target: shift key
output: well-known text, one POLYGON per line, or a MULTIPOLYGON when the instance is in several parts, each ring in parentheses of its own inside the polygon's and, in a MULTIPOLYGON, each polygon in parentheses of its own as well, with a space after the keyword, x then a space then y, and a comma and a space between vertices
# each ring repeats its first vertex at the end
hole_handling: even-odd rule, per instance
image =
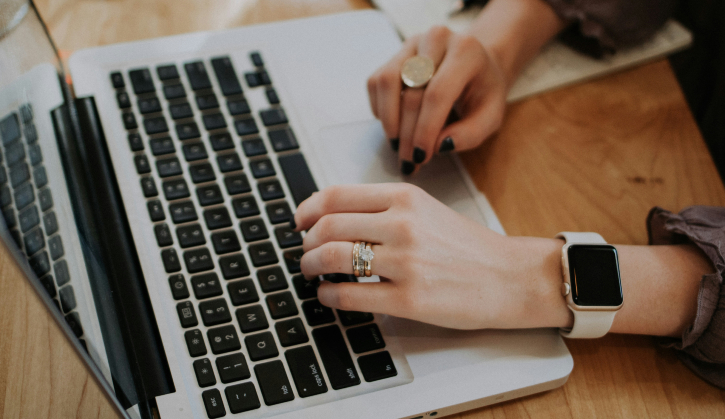
POLYGON ((332 388, 336 390, 357 385, 361 382, 354 364, 339 328, 337 324, 312 330, 312 335, 317 345, 320 356, 328 375, 332 388))

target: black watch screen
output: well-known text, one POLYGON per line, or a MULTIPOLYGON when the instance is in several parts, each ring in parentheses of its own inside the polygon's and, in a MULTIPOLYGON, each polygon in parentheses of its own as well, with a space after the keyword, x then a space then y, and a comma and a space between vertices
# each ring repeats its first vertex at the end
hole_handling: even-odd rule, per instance
POLYGON ((572 298, 574 303, 580 306, 618 306, 622 304, 623 299, 617 253, 617 249, 609 245, 594 245, 576 244, 568 247, 568 256, 572 298))

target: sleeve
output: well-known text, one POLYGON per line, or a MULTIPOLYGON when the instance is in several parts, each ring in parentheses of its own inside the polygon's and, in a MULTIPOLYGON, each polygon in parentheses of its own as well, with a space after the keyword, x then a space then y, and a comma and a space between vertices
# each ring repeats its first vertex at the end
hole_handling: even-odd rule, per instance
POLYGON ((703 276, 700 285, 695 321, 683 333, 681 339, 666 339, 664 345, 675 349, 679 359, 700 377, 721 389, 725 389, 725 288, 723 284, 723 275, 725 271, 725 208, 717 207, 693 206, 675 214, 658 207, 653 208, 650 212, 647 220, 650 245, 691 243, 699 247, 711 261, 715 269, 714 273, 703 276))
POLYGON ((545 0, 562 19, 573 23, 561 35, 562 41, 579 51, 595 56, 600 57, 607 53, 611 53, 620 48, 640 43, 648 39, 664 24, 674 11, 677 0, 545 0))

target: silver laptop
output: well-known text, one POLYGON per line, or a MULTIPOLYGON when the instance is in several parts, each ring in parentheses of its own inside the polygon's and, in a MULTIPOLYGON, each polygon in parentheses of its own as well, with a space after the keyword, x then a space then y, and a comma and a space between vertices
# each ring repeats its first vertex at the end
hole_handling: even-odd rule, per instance
MULTIPOLYGON (((75 52, 66 74, 32 4, 8 1, 12 16, 3 16, 0 43, 0 197, 4 224, 0 234, 51 313, 123 416, 132 418, 393 417, 416 418, 442 416, 562 386, 573 367, 573 360, 556 330, 499 331, 456 331, 378 314, 332 310, 317 302, 315 282, 305 282, 299 267, 303 235, 290 231, 288 221, 298 204, 315 191, 332 184, 411 181, 456 210, 493 229, 504 233, 495 215, 456 157, 438 157, 413 179, 401 179, 395 157, 369 109, 365 85, 368 76, 400 49, 400 38, 379 12, 367 11, 106 46, 75 52)), ((355 277, 334 273, 319 280, 355 282, 355 277)))

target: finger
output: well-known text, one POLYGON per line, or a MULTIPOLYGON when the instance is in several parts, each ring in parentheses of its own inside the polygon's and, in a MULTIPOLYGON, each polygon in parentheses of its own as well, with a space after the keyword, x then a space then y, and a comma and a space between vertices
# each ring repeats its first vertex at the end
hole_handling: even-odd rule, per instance
MULTIPOLYGON (((336 273, 353 274, 352 259, 354 242, 329 242, 304 253, 300 261, 300 264, 303 275, 307 278, 312 278, 321 275, 336 273)), ((372 270, 372 274, 387 277, 396 277, 398 264, 393 261, 389 254, 385 251, 386 247, 382 245, 373 245, 374 258, 371 262, 372 270)))
POLYGON ((379 213, 334 213, 324 215, 308 232, 304 237, 303 246, 304 251, 307 252, 328 242, 341 241, 355 242, 359 240, 379 244, 383 244, 390 241, 389 240, 392 229, 389 222, 385 221, 386 216, 379 213))
POLYGON ((396 184, 362 184, 360 185, 337 185, 328 187, 314 194, 300 204, 294 217, 296 226, 295 231, 309 230, 324 214, 349 212, 364 213, 381 212, 386 210, 390 207, 392 198, 397 190, 396 184))
POLYGON ((415 170, 415 165, 413 162, 413 152, 412 139, 423 97, 424 89, 413 88, 413 89, 404 89, 401 100, 399 140, 400 138, 399 158, 401 162, 401 172, 405 175, 409 175, 415 170))
POLYGON ((438 152, 449 152, 455 150, 460 151, 474 148, 481 144, 481 142, 497 131, 501 124, 504 113, 505 105, 494 100, 491 100, 486 102, 476 111, 449 125, 444 128, 439 135, 434 148, 438 152))
POLYGON ((380 71, 377 71, 368 79, 367 84, 368 95, 372 113, 375 117, 375 118, 379 119, 377 111, 377 88, 376 86, 380 71))
POLYGON ((395 299, 396 289, 394 284, 382 282, 366 283, 333 283, 326 281, 322 281, 318 290, 318 297, 320 302, 324 305, 328 307, 349 311, 357 311, 389 314, 393 314, 396 306, 395 299))
POLYGON ((399 126, 399 118, 400 98, 402 87, 402 83, 400 73, 404 61, 410 57, 415 55, 417 48, 418 38, 416 37, 406 41, 399 53, 395 55, 388 64, 381 68, 379 76, 376 81, 376 90, 377 114, 383 126, 385 132, 388 139, 394 139, 398 138, 399 126))

